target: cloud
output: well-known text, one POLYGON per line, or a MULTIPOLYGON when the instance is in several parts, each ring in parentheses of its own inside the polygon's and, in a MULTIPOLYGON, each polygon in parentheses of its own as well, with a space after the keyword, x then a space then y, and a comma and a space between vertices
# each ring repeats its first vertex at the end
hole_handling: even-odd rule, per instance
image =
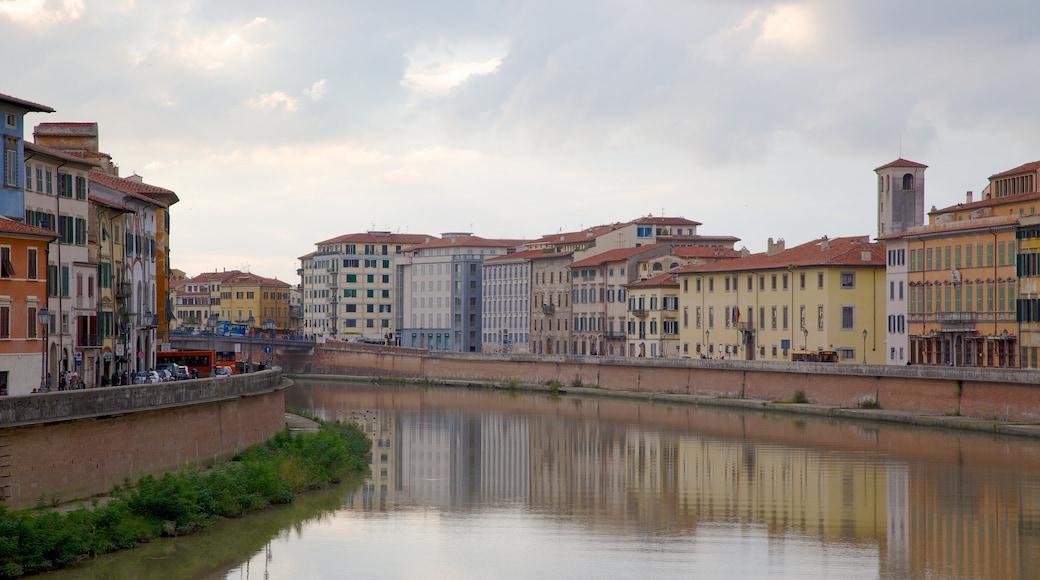
POLYGON ((327 90, 327 83, 326 79, 322 79, 312 84, 312 85, 304 90, 304 96, 314 101, 319 101, 324 98, 327 90))
POLYGON ((228 24, 216 26, 200 34, 198 23, 184 16, 174 23, 155 40, 151 38, 140 38, 137 44, 130 48, 130 61, 136 65, 155 60, 174 67, 212 71, 221 69, 251 57, 258 52, 270 46, 254 38, 265 37, 271 34, 271 24, 265 17, 256 17, 245 23, 228 24))
POLYGON ((442 95, 464 83, 472 77, 493 74, 502 63, 502 53, 504 49, 500 46, 489 46, 485 44, 463 43, 458 46, 445 45, 435 48, 423 46, 418 47, 406 55, 408 66, 404 73, 401 84, 410 90, 427 96, 442 95))
POLYGON ((286 112, 291 113, 297 111, 299 99, 277 90, 276 92, 266 93, 259 96, 248 101, 249 105, 256 108, 272 110, 280 109, 286 112))
POLYGON ((0 16, 6 16, 16 23, 36 29, 47 29, 62 25, 81 19, 85 8, 85 0, 5 0, 0 3, 0 16))

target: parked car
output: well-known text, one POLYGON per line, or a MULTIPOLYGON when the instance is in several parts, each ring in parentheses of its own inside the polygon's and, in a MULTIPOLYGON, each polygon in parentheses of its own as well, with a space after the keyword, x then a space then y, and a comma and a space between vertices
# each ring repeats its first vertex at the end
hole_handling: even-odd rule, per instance
POLYGON ((170 362, 165 362, 163 363, 158 363, 156 366, 156 370, 160 372, 165 370, 169 371, 171 376, 175 378, 177 370, 177 364, 170 362))
POLYGON ((148 384, 157 384, 163 381, 158 371, 153 370, 142 373, 145 377, 143 383, 148 384))
POLYGON ((233 374, 230 367, 224 366, 216 366, 214 372, 214 377, 229 377, 233 374))
POLYGON ((176 375, 175 376, 176 380, 187 380, 192 378, 192 375, 188 367, 184 365, 177 365, 176 375))
POLYGON ((165 369, 156 371, 159 375, 161 382, 169 382, 175 380, 174 376, 169 369, 165 369))

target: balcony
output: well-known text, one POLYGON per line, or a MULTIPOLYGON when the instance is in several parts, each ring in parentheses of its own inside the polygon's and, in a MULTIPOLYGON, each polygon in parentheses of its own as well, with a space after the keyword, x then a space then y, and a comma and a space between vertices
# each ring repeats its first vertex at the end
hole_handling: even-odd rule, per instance
POLYGON ((626 333, 618 331, 607 331, 603 333, 604 339, 609 340, 622 340, 622 341, 627 339, 626 333))
POLYGON ((551 304, 542 304, 542 310, 543 314, 550 316, 555 313, 555 306, 551 304))
POLYGON ((648 315, 648 311, 643 308, 637 308, 639 309, 634 309, 629 312, 634 316, 640 318, 644 318, 648 315))
POLYGON ((81 348, 100 348, 102 345, 102 337, 97 334, 79 334, 77 337, 77 346, 81 348))
POLYGON ((132 283, 128 282, 119 282, 115 284, 114 292, 117 298, 126 298, 132 296, 132 283))

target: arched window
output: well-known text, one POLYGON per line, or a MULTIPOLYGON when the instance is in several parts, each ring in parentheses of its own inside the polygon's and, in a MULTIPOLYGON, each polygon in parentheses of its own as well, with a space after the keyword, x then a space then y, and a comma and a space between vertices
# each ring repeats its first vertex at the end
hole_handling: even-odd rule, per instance
POLYGON ((913 190, 914 186, 914 178, 912 174, 908 173, 903 175, 902 182, 902 187, 904 191, 913 190))

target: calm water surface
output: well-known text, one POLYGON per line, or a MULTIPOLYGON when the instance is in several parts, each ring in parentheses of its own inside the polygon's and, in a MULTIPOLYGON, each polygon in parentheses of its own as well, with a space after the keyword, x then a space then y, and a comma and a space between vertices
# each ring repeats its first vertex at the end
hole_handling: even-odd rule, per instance
POLYGON ((474 390, 381 386, 332 381, 299 381, 288 394, 288 405, 325 418, 360 421, 374 441, 371 474, 364 480, 299 498, 294 505, 223 524, 207 534, 155 543, 139 550, 101 558, 51 577, 88 578, 730 578, 978 578, 983 579, 1040 578, 1040 443, 1029 440, 775 414, 594 398, 557 397, 474 390))

